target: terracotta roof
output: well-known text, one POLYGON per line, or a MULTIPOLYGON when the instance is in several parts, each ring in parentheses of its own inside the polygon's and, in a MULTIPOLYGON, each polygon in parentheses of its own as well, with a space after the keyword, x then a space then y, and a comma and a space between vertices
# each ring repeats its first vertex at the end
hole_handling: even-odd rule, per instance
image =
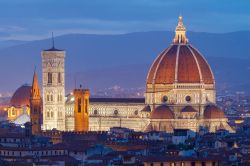
POLYGON ((194 47, 189 44, 171 44, 169 48, 165 49, 156 59, 152 65, 148 74, 147 83, 150 84, 173 84, 174 82, 181 83, 199 83, 203 82, 206 84, 214 84, 214 77, 209 65, 204 58, 194 47))
POLYGON ((160 105, 162 106, 158 106, 151 114, 151 119, 174 119, 174 115, 170 108, 166 105, 160 105))
POLYGON ((142 110, 142 112, 151 112, 151 109, 149 105, 145 106, 142 110))
POLYGON ((31 93, 31 86, 27 85, 24 85, 22 86, 16 90, 11 99, 10 103, 12 106, 16 106, 17 107, 30 105, 30 101, 29 101, 31 93))
POLYGON ((198 112, 191 106, 187 106, 185 107, 180 111, 185 112, 198 112))
POLYGON ((217 107, 218 106, 213 105, 210 105, 206 106, 206 107, 204 111, 204 118, 207 119, 216 119, 225 118, 224 112, 217 107))

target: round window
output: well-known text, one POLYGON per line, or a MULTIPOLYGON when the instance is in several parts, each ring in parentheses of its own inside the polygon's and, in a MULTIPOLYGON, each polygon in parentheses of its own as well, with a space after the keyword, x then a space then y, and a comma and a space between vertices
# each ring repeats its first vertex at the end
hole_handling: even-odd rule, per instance
POLYGON ((133 113, 136 115, 138 115, 138 110, 137 110, 133 113))
POLYGON ((116 116, 118 114, 118 110, 115 110, 114 113, 116 116))
POLYGON ((168 97, 167 96, 163 96, 162 100, 163 102, 167 102, 168 101, 168 97))
POLYGON ((190 96, 186 96, 185 99, 188 103, 189 102, 191 101, 191 97, 190 96))

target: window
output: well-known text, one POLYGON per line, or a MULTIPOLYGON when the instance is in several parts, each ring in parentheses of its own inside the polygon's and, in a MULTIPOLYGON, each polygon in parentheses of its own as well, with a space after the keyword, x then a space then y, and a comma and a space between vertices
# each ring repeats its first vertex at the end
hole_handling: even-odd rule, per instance
POLYGON ((185 162, 181 162, 181 166, 185 166, 185 162))
POLYGON ((47 101, 50 101, 50 97, 51 96, 47 95, 47 101))
POLYGON ((190 96, 186 96, 185 99, 187 102, 191 102, 191 97, 190 96))
POLYGON ((206 163, 203 161, 201 165, 204 166, 206 166, 206 163))
POLYGON ((164 103, 168 101, 168 97, 167 96, 163 96, 162 101, 163 103, 164 101, 164 103))
POLYGON ((88 101, 89 100, 85 99, 85 113, 88 113, 88 101))
POLYGON ((118 110, 115 110, 114 113, 114 115, 118 115, 118 110))
POLYGON ((54 113, 52 111, 51 114, 51 118, 53 118, 54 113))
POLYGON ((53 101, 53 95, 50 96, 50 101, 53 101))
POLYGON ((212 163, 212 166, 216 166, 216 162, 214 160, 212 163))
POLYGON ((48 84, 52 84, 52 73, 49 72, 48 75, 48 84))
POLYGON ((61 83, 61 73, 58 73, 58 83, 61 83))
POLYGON ((16 114, 16 112, 13 108, 11 111, 12 116, 15 116, 16 114))
POLYGON ((164 166, 164 163, 160 163, 160 166, 164 166))
POLYGON ((191 166, 195 166, 195 162, 191 162, 191 166))
POLYGON ((37 114, 37 108, 34 108, 33 113, 36 114, 37 114))
POLYGON ((176 165, 173 161, 172 163, 171 161, 170 166, 175 166, 176 165))
POLYGON ((79 98, 78 101, 78 113, 82 112, 81 111, 81 98, 79 98))
POLYGON ((136 115, 138 115, 138 110, 137 110, 133 113, 136 115))
POLYGON ((150 163, 150 166, 154 166, 154 164, 152 163, 150 163))
POLYGON ((50 116, 49 112, 47 112, 47 118, 51 117, 50 116))

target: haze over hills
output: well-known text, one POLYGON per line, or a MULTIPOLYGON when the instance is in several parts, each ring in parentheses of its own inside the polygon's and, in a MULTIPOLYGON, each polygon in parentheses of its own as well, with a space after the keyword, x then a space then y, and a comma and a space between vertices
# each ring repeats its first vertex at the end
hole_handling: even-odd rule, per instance
MULTIPOLYGON (((68 91, 75 87, 75 79, 78 84, 82 84, 94 91, 110 87, 117 85, 126 88, 131 88, 144 87, 147 73, 151 64, 158 54, 170 44, 174 34, 173 32, 165 32, 160 31, 156 32, 142 32, 119 35, 96 35, 72 34, 61 36, 55 38, 55 47, 66 50, 66 88, 68 91)), ((188 32, 188 36, 190 43, 200 50, 200 51, 208 60, 215 74, 218 89, 240 90, 249 91, 250 87, 250 31, 235 32, 220 34, 206 33, 188 32)), ((0 42, 0 55, 1 59, 0 64, 1 68, 0 73, 0 83, 1 87, 0 92, 12 92, 22 84, 31 82, 34 66, 36 66, 39 76, 41 82, 41 50, 46 49, 51 47, 51 39, 40 40, 19 43, 8 46, 4 41, 0 42)))

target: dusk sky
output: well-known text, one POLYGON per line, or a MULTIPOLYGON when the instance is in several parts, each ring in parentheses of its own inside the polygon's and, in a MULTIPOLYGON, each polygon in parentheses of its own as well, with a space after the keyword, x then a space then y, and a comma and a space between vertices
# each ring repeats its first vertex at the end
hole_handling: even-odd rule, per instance
POLYGON ((48 38, 53 30, 56 35, 73 33, 94 34, 120 34, 132 32, 151 31, 172 31, 176 24, 178 15, 182 14, 188 31, 205 32, 214 32, 219 33, 246 30, 250 30, 250 1, 246 0, 209 0, 205 1, 201 0, 174 0, 170 1, 164 0, 71 0, 73 1, 65 0, 0 0, 0 40, 16 39, 19 40, 30 40, 48 38))

